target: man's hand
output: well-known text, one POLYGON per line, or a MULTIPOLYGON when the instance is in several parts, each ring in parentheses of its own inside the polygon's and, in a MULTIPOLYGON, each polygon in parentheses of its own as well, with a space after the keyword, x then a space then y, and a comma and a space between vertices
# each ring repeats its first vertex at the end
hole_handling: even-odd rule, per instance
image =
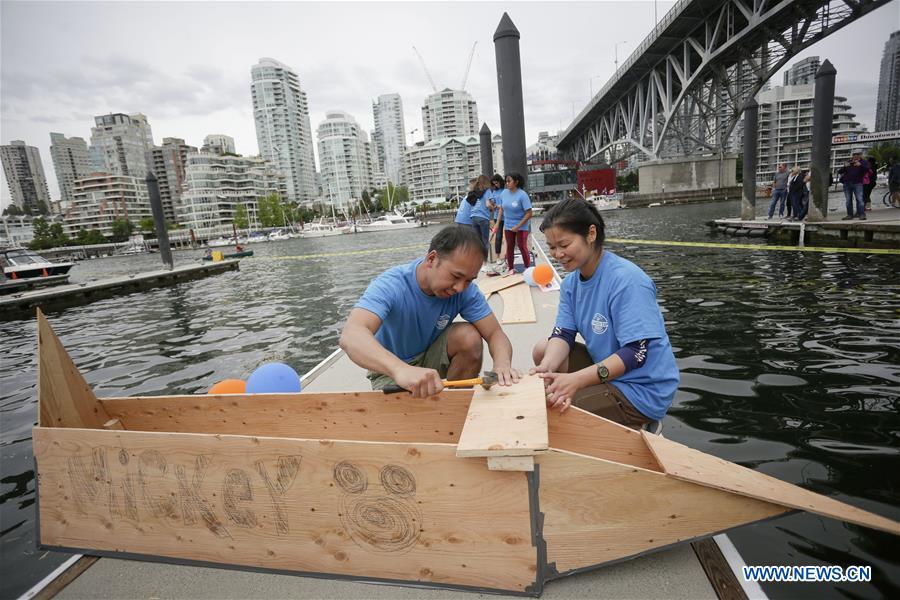
POLYGON ((550 372, 550 368, 542 363, 536 366, 532 367, 529 371, 529 375, 539 374, 546 373, 550 372))
POLYGON ((435 395, 444 389, 443 383, 439 374, 436 370, 406 365, 395 373, 393 378, 397 385, 411 392, 414 397, 423 398, 435 395))
POLYGON ((577 373, 551 373, 540 373, 539 376, 544 380, 547 406, 551 408, 559 408, 561 414, 565 412, 571 404, 574 395, 582 386, 577 373))
POLYGON ((508 386, 519 382, 522 375, 518 370, 510 367, 499 367, 495 365, 493 370, 497 374, 498 380, 498 384, 504 386, 508 386))

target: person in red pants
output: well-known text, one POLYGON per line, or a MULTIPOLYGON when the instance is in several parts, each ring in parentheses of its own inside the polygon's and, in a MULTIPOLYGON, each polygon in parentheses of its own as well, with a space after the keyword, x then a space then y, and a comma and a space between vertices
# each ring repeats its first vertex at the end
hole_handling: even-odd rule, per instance
POLYGON ((499 199, 500 208, 498 217, 498 221, 503 223, 506 246, 506 260, 509 274, 513 272, 514 266, 514 249, 518 245, 526 270, 531 264, 531 259, 527 244, 532 214, 532 206, 529 196, 522 188, 524 184, 524 179, 520 173, 508 173, 505 178, 506 188, 501 193, 499 199))

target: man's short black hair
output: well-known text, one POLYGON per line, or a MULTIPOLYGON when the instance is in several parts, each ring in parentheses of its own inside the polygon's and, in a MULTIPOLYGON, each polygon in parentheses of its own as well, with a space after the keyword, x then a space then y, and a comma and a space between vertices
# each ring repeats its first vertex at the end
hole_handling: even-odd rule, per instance
POLYGON ((483 261, 487 259, 487 254, 480 235, 474 228, 468 225, 455 224, 441 229, 432 239, 429 248, 429 254, 432 250, 436 251, 438 256, 442 258, 452 255, 456 250, 461 249, 465 251, 474 250, 480 253, 483 261))

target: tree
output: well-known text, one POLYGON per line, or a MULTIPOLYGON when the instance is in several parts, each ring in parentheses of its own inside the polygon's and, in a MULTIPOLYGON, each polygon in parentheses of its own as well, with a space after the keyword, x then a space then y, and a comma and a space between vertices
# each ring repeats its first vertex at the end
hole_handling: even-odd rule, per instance
POLYGON ((285 224, 286 208, 282 203, 280 196, 276 192, 258 200, 258 216, 260 223, 263 227, 283 227, 285 224))
POLYGON ((398 205, 403 204, 409 201, 409 192, 407 186, 395 186, 389 181, 386 187, 374 192, 375 197, 382 210, 386 211, 398 205))
POLYGON ((138 227, 140 231, 146 234, 154 234, 156 230, 155 225, 155 220, 151 217, 145 217, 140 220, 138 227))
POLYGON ((134 230, 134 225, 130 220, 123 218, 118 218, 113 221, 111 227, 111 238, 113 242, 121 242, 130 238, 134 230))
POLYGON ((75 240, 78 245, 89 245, 106 243, 106 238, 101 234, 99 230, 93 229, 82 229, 77 233, 75 240))
POLYGON ((241 203, 237 206, 235 210, 233 219, 233 223, 235 227, 241 229, 245 229, 249 227, 249 222, 247 210, 245 205, 241 203))
POLYGON ((12 204, 3 210, 3 216, 20 216, 25 214, 23 210, 16 205, 12 204))
POLYGON ((35 250, 46 249, 65 245, 69 242, 69 238, 64 233, 61 223, 49 223, 42 217, 36 217, 32 223, 34 232, 34 236, 32 241, 29 245, 30 248, 35 250))
POLYGON ((886 167, 894 161, 900 161, 900 144, 884 142, 869 149, 867 155, 875 159, 878 163, 880 169, 886 167))
POLYGON ((622 176, 617 176, 616 181, 616 191, 620 193, 638 191, 638 174, 636 170, 622 176))

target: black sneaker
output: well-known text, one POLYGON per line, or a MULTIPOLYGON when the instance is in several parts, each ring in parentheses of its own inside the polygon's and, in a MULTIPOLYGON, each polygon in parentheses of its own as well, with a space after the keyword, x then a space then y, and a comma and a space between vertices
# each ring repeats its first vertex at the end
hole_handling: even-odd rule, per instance
POLYGON ((854 216, 850 215, 848 215, 844 217, 841 219, 845 221, 854 219, 854 216))
POLYGON ((867 218, 865 214, 864 213, 859 216, 859 220, 867 220, 867 218))

